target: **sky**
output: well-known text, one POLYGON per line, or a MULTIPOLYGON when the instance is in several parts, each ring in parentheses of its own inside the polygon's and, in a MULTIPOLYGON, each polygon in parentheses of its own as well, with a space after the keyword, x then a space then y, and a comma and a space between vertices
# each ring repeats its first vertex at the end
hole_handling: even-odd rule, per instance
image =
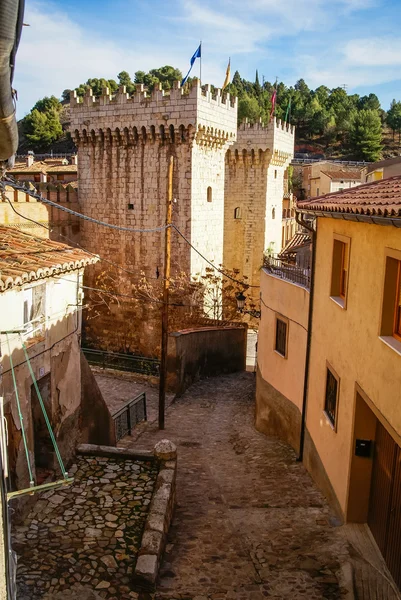
MULTIPOLYGON (((117 78, 119 72, 126 69, 133 78, 135 71, 143 71, 169 64, 187 73, 190 58, 202 39, 202 82, 222 87, 228 60, 231 57, 231 74, 238 70, 243 78, 254 80, 257 68, 260 80, 274 81, 276 77, 290 87, 301 77, 313 89, 323 84, 329 87, 347 86, 348 93, 377 94, 383 107, 387 110, 393 97, 401 101, 401 0, 117 0, 116 0, 28 0, 26 4, 23 33, 17 56, 14 86, 18 93, 18 118, 23 117, 37 100, 47 95, 61 96, 63 89, 76 87, 91 77, 117 78)), ((199 64, 197 60, 192 75, 198 75, 199 64)))

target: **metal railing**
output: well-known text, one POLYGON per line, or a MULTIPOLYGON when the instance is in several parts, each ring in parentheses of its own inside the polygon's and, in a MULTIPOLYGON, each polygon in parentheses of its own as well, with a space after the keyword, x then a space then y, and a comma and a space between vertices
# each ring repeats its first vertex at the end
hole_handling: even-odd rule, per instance
POLYGON ((110 352, 85 348, 81 348, 89 364, 103 368, 103 369, 108 368, 122 371, 139 373, 147 375, 159 376, 160 362, 158 359, 120 353, 110 352))
POLYGON ((310 268, 302 268, 298 266, 287 263, 281 259, 270 256, 264 256, 263 267, 271 274, 284 280, 299 284, 309 289, 310 287, 310 268))
POLYGON ((139 423, 143 421, 147 421, 146 394, 145 391, 133 399, 129 401, 119 410, 112 416, 115 426, 116 442, 118 441, 126 435, 131 435, 132 429, 139 423))
POLYGON ((345 160, 325 158, 319 157, 321 158, 316 158, 312 156, 310 157, 301 158, 299 157, 295 157, 291 160, 291 164, 302 164, 323 161, 327 161, 331 163, 334 163, 342 165, 353 166, 366 166, 372 163, 365 161, 359 161, 345 160))

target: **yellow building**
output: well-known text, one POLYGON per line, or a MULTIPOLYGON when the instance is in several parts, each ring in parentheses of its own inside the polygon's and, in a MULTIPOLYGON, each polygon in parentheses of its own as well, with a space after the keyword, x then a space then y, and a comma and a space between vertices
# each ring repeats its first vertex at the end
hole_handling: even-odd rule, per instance
POLYGON ((308 199, 324 195, 330 193, 345 190, 360 185, 362 181, 361 174, 362 166, 355 166, 355 164, 346 164, 327 161, 320 161, 304 166, 302 172, 302 185, 304 198, 308 199))
POLYGON ((368 183, 380 180, 399 175, 401 175, 401 156, 388 159, 369 164, 369 165, 362 170, 362 175, 363 181, 368 183))
POLYGON ((261 277, 261 299, 262 313, 259 337, 256 403, 256 426, 262 432, 282 438, 294 447, 315 480, 345 522, 367 523, 397 585, 401 588, 401 175, 297 204, 300 216, 312 230, 314 257, 310 273, 267 257, 261 277))
POLYGON ((397 584, 401 585, 401 189, 401 177, 395 177, 300 204, 303 215, 316 218, 316 234, 313 307, 310 343, 305 438, 303 457, 306 466, 346 521, 363 523, 367 522, 397 584))

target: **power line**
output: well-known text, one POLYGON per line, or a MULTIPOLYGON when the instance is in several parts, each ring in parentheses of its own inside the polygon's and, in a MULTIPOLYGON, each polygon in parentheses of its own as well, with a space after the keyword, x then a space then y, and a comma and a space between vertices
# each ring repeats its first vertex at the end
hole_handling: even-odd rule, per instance
MULTIPOLYGON (((19 191, 26 193, 41 202, 57 208, 62 211, 80 218, 107 228, 134 233, 148 233, 164 231, 167 227, 166 225, 158 226, 154 228, 144 229, 139 229, 114 225, 88 216, 46 199, 40 194, 20 185, 7 175, 4 179, 10 186, 19 191)), ((5 184, 1 180, 1 185, 5 190, 5 184)))
MULTIPOLYGON (((10 200, 7 196, 3 187, 1 190, 3 197, 7 201, 14 213, 22 218, 31 222, 38 226, 42 227, 51 233, 56 233, 59 237, 63 238, 69 242, 74 246, 78 247, 91 255, 98 258, 102 261, 107 263, 129 274, 137 276, 137 273, 131 270, 126 269, 117 263, 103 257, 98 254, 92 252, 85 248, 77 242, 73 240, 67 236, 53 229, 42 223, 28 217, 17 211, 10 200)), ((148 279, 160 279, 157 277, 148 276, 148 279)))
MULTIPOLYGON (((43 203, 48 204, 58 209, 93 223, 119 230, 137 233, 156 232, 156 231, 160 232, 167 229, 168 227, 172 227, 193 250, 206 262, 215 270, 225 277, 247 289, 252 288, 260 288, 260 286, 248 284, 235 278, 228 274, 223 270, 219 268, 199 251, 184 235, 174 224, 166 225, 151 229, 133 229, 110 224, 104 222, 87 216, 77 212, 44 198, 43 196, 23 186, 19 186, 13 179, 6 177, 4 181, 8 181, 10 186, 31 196, 43 203)), ((3 182, 0 182, 4 191, 5 194, 5 186, 3 182)), ((31 221, 33 219, 27 219, 31 221)))
POLYGON ((220 269, 211 261, 202 254, 182 233, 173 223, 171 226, 197 254, 217 271, 224 276, 229 279, 241 285, 247 289, 250 288, 260 288, 260 286, 251 285, 245 282, 239 280, 229 275, 221 269, 220 269))

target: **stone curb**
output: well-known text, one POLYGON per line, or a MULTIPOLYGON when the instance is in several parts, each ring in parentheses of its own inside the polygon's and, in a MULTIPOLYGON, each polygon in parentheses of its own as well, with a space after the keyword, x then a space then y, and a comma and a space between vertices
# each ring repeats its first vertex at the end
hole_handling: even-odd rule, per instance
POLYGON ((76 452, 81 455, 89 455, 114 458, 126 458, 134 460, 141 460, 154 462, 157 459, 154 453, 147 451, 135 451, 127 449, 110 446, 106 446, 87 444, 82 444, 77 447, 76 452))
POLYGON ((177 453, 175 445, 165 439, 155 445, 154 455, 160 462, 160 469, 156 480, 154 492, 147 517, 133 577, 133 581, 138 591, 155 592, 156 581, 163 552, 165 548, 169 529, 173 516, 176 498, 177 453))

